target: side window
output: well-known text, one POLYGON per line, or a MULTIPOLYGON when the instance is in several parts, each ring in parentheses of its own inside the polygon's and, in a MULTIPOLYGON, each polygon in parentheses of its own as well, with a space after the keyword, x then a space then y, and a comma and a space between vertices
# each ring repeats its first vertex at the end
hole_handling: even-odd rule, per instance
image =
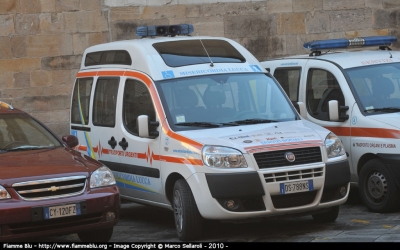
POLYGON ((274 72, 274 76, 278 81, 292 102, 297 102, 298 100, 298 90, 300 82, 300 76, 301 68, 277 68, 274 72))
POLYGON ((93 124, 97 126, 114 127, 115 125, 116 109, 117 95, 119 83, 119 78, 99 78, 97 82, 94 96, 93 109, 93 124))
POLYGON ((336 100, 339 102, 339 106, 344 106, 345 104, 344 97, 337 80, 336 79, 333 74, 325 70, 317 69, 310 69, 308 73, 306 98, 307 108, 310 114, 314 117, 321 120, 329 121, 328 108, 328 102, 331 100, 336 100))
POLYGON ((90 98, 93 81, 93 78, 78 78, 75 83, 71 107, 71 123, 86 125, 88 124, 90 98))
MULTIPOLYGON (((138 130, 136 121, 138 116, 142 115, 146 115, 149 117, 149 121, 156 121, 156 114, 151 97, 150 93, 146 85, 141 82, 136 80, 128 79, 125 84, 123 104, 123 122, 126 129, 134 135, 138 135, 138 130)), ((149 132, 155 131, 158 129, 155 127, 150 127, 149 132)))

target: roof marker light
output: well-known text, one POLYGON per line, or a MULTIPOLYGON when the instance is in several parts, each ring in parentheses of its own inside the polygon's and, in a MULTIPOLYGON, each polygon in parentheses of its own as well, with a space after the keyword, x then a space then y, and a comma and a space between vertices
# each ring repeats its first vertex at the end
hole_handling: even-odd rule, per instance
POLYGON ((177 25, 173 25, 151 26, 139 26, 136 30, 136 35, 141 37, 152 36, 169 36, 184 35, 188 35, 194 31, 193 25, 189 24, 181 24, 177 25))
POLYGON ((393 36, 371 36, 369 37, 361 37, 350 39, 340 38, 342 39, 336 39, 318 40, 304 43, 303 47, 310 50, 332 49, 339 48, 355 47, 364 46, 388 46, 393 43, 397 42, 397 37, 393 36))

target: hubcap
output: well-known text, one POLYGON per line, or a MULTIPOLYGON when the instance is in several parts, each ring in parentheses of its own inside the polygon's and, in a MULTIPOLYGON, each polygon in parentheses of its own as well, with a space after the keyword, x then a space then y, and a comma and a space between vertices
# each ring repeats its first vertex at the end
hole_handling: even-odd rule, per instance
POLYGON ((382 174, 378 172, 374 172, 369 176, 368 183, 368 191, 372 197, 372 198, 377 200, 382 201, 386 198, 387 190, 387 183, 385 178, 382 174))
POLYGON ((182 205, 182 201, 180 193, 178 190, 175 190, 174 193, 174 213, 175 223, 176 227, 179 232, 182 232, 183 222, 182 205))

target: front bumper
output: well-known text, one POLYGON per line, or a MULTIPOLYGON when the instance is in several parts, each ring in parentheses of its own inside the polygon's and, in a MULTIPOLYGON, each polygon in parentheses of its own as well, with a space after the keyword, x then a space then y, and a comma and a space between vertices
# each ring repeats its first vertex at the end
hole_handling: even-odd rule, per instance
POLYGON ((317 210, 324 209, 343 204, 347 200, 349 192, 350 172, 348 160, 325 164, 314 164, 307 166, 284 168, 276 168, 272 170, 262 170, 253 172, 205 174, 200 173, 188 179, 190 185, 202 216, 208 219, 245 219, 257 217, 265 217, 284 214, 309 213, 311 214, 317 210), (312 180, 313 190, 304 192, 285 194, 281 194, 280 188, 282 183, 297 182, 297 181, 312 180), (209 185, 198 185, 202 182, 209 185), (232 201, 236 205, 232 206, 232 201), (231 207, 227 207, 229 202, 231 207))
POLYGON ((65 198, 37 201, 24 201, 15 196, 9 200, 0 201, 0 241, 6 241, 62 235, 113 227, 118 223, 120 211, 120 200, 118 188, 114 186, 93 189, 80 195, 65 198), (51 219, 43 219, 43 207, 73 203, 80 203, 84 205, 81 215, 64 217, 51 219), (116 216, 113 218, 107 217, 107 212, 113 212, 116 216))

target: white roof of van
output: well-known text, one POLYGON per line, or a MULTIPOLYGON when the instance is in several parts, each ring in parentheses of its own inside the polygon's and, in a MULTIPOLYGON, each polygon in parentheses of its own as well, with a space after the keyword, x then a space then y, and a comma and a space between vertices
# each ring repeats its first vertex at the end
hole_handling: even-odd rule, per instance
POLYGON ((321 55, 317 56, 310 56, 309 54, 301 55, 297 55, 274 59, 274 60, 285 59, 308 59, 325 60, 330 61, 339 65, 343 68, 350 68, 363 66, 375 64, 380 64, 387 63, 400 62, 400 51, 376 50, 359 50, 355 51, 335 51, 326 53, 322 51, 321 55))
MULTIPOLYGON (((92 46, 86 49, 83 55, 80 70, 101 69, 130 69, 140 71, 149 75, 154 80, 158 80, 196 75, 235 72, 266 72, 257 59, 245 48, 233 40, 221 37, 195 36, 177 36, 171 37, 168 36, 164 37, 148 37, 137 39, 111 42, 92 46), (157 43, 180 41, 184 41, 197 40, 201 41, 210 40, 222 40, 229 43, 245 58, 245 62, 238 62, 234 63, 230 62, 218 63, 211 64, 207 58, 204 63, 188 65, 168 66, 167 64, 153 45, 157 43), (122 50, 128 51, 132 60, 132 65, 109 64, 85 66, 85 60, 88 53, 103 51, 111 51, 122 50)), ((186 49, 186 53, 191 50, 186 49)), ((196 54, 195 49, 192 53, 196 54)))

